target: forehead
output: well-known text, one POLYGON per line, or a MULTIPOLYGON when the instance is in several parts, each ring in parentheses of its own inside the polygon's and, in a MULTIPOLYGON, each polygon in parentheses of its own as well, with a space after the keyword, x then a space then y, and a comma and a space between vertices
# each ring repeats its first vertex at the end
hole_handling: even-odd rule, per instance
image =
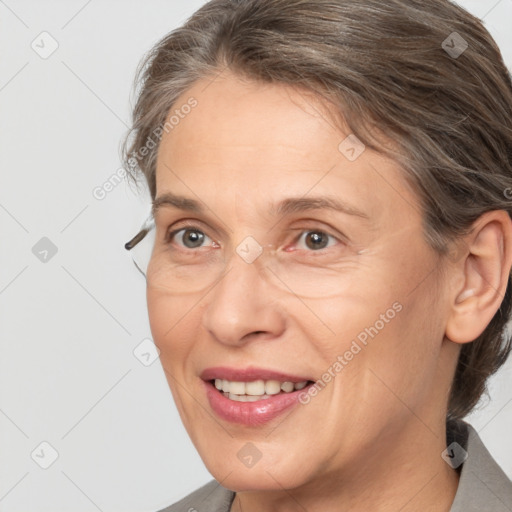
MULTIPOLYGON (((231 73, 212 79, 204 79, 197 82, 176 101, 169 114, 177 111, 192 98, 197 101, 197 106, 187 115, 163 138, 161 148, 170 150, 179 158, 182 149, 195 147, 213 154, 219 149, 217 157, 223 155, 228 148, 234 152, 250 154, 255 157, 264 149, 266 158, 279 154, 285 149, 290 159, 304 156, 304 150, 318 142, 316 137, 321 134, 325 137, 329 131, 334 131, 333 121, 327 119, 325 105, 310 92, 298 90, 284 84, 268 84, 245 80, 231 73)), ((325 139, 325 146, 331 145, 331 155, 335 153, 337 146, 336 142, 340 135, 336 133, 334 140, 325 139)))
POLYGON ((180 108, 193 100, 196 107, 182 110, 179 122, 162 138, 157 159, 157 196, 169 191, 190 197, 199 196, 217 201, 213 196, 223 192, 223 198, 246 196, 248 202, 276 202, 286 195, 298 196, 331 193, 339 194, 357 203, 365 203, 370 215, 392 204, 400 206, 397 195, 410 205, 417 202, 403 179, 397 164, 366 148, 357 160, 349 160, 341 150, 350 130, 334 120, 334 116, 329 114, 330 106, 311 93, 283 84, 266 84, 243 80, 231 73, 213 79, 204 79, 196 83, 176 101, 170 113, 180 115, 180 108))

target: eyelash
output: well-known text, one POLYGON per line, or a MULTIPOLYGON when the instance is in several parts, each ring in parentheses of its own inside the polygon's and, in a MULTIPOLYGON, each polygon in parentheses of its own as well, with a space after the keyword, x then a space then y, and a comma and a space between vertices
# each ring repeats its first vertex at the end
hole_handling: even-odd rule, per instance
MULTIPOLYGON (((206 233, 196 226, 191 224, 189 225, 185 225, 167 233, 165 239, 166 245, 171 245, 175 236, 182 231, 191 231, 203 234, 215 243, 206 233)), ((340 239, 329 232, 321 229, 309 228, 300 230, 299 228, 293 231, 300 231, 299 236, 295 238, 295 244, 301 239, 304 234, 310 233, 314 233, 326 235, 330 238, 338 242, 343 243, 340 239)), ((198 249, 203 249, 209 245, 201 246, 197 248, 188 248, 180 245, 180 250, 189 251, 194 251, 198 249)), ((321 253, 331 247, 333 247, 328 245, 328 246, 318 250, 302 249, 308 252, 315 253, 321 253)))

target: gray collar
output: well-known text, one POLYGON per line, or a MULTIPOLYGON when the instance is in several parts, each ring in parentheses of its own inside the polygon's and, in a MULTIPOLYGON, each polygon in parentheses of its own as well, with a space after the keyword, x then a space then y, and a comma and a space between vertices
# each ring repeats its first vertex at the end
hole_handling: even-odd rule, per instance
POLYGON ((512 512, 512 483, 505 474, 486 448, 475 429, 470 425, 462 421, 447 425, 447 445, 454 441, 459 443, 467 452, 467 458, 461 469, 458 489, 453 503, 450 512, 512 512))

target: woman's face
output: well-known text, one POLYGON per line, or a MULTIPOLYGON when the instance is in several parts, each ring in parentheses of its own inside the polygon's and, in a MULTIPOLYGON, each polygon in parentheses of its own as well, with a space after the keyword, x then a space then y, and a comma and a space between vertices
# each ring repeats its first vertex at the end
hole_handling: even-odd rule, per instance
POLYGON ((411 440, 428 437, 444 423, 446 399, 455 359, 453 345, 444 341, 446 294, 435 269, 437 257, 424 240, 420 205, 400 174, 397 164, 364 147, 332 123, 319 101, 288 86, 243 82, 228 72, 215 79, 199 81, 175 103, 173 128, 163 135, 158 155, 156 212, 157 240, 148 273, 147 296, 151 328, 181 419, 208 469, 223 486, 236 490, 276 489, 317 486, 328 474, 356 478, 361 468, 378 467, 390 452, 398 461, 411 450, 411 440), (214 380, 232 390, 231 399, 215 388, 214 380), (310 385, 294 392, 306 381, 321 381, 316 390, 310 385), (177 202, 170 194, 190 200, 177 202))

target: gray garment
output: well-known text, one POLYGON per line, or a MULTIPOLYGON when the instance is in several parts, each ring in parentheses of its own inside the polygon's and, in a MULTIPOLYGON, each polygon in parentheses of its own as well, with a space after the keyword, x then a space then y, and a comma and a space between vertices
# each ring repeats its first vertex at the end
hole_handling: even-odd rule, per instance
MULTIPOLYGON (((448 425, 447 432, 447 447, 454 441, 466 450, 468 455, 466 461, 462 464, 457 492, 453 503, 450 512, 512 512, 512 483, 492 457, 482 442, 474 428, 461 420, 448 425)), ((159 512, 229 512, 235 493, 223 487, 217 481, 213 480, 177 503, 159 512)))

